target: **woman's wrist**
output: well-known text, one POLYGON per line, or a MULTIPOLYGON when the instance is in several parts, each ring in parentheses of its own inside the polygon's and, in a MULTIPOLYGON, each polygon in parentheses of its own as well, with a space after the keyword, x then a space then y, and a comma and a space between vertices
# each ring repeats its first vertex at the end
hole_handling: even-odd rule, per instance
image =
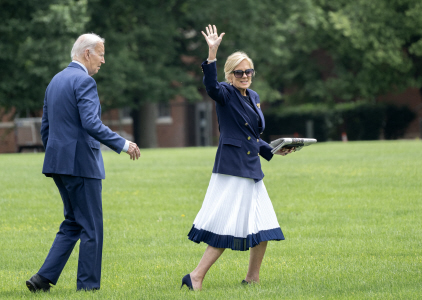
POLYGON ((216 55, 216 53, 212 53, 210 52, 207 59, 208 64, 209 64, 216 61, 217 60, 216 55))
POLYGON ((217 52, 215 48, 215 50, 211 50, 210 48, 208 58, 209 60, 213 60, 217 58, 216 57, 217 52))

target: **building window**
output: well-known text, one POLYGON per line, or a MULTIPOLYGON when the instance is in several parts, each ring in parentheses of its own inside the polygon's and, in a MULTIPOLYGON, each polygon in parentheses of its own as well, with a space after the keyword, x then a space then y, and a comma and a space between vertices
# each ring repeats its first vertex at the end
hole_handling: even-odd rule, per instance
POLYGON ((169 103, 167 102, 162 102, 158 103, 158 114, 156 123, 161 124, 171 124, 173 120, 172 121, 171 112, 171 107, 169 103))
POLYGON ((158 117, 171 117, 170 111, 170 107, 169 103, 158 103, 158 117))
POLYGON ((129 107, 125 107, 121 109, 120 110, 120 118, 131 118, 131 108, 129 107))

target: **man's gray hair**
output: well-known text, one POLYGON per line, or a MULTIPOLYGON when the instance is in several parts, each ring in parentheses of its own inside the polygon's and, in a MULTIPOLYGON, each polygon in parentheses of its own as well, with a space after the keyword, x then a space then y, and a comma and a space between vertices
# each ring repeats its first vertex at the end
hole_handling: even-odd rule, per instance
POLYGON ((93 52, 95 53, 95 49, 96 45, 100 42, 105 44, 105 40, 96 34, 92 33, 88 33, 80 36, 78 38, 74 44, 72 49, 71 52, 71 58, 74 59, 82 56, 86 49, 88 49, 93 52))

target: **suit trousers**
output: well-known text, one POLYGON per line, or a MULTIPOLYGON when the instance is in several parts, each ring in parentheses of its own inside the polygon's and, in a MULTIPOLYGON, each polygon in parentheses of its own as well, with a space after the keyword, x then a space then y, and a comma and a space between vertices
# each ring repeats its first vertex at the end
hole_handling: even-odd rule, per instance
POLYGON ((100 288, 101 266, 102 258, 103 236, 103 226, 102 203, 101 195, 102 189, 102 183, 101 179, 96 179, 63 175, 53 174, 53 178, 63 200, 65 220, 61 223, 60 228, 45 261, 38 274, 51 281, 51 283, 56 284, 63 269, 77 241, 80 239, 80 243, 77 278, 77 290, 83 289, 87 290, 100 288))

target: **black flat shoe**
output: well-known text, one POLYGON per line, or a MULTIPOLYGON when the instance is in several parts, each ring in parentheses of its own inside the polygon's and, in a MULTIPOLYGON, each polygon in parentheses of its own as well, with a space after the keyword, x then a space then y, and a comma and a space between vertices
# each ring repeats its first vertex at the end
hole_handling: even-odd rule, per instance
POLYGON ((30 291, 36 293, 34 292, 40 291, 49 292, 51 287, 49 282, 46 282, 42 280, 38 274, 34 274, 27 282, 26 280, 26 285, 30 291))
POLYGON ((245 280, 242 280, 241 284, 243 285, 247 285, 250 283, 245 280))
POLYGON ((193 290, 193 288, 191 280, 190 274, 188 274, 183 277, 182 282, 181 288, 182 288, 184 284, 185 285, 187 286, 189 290, 193 290))

